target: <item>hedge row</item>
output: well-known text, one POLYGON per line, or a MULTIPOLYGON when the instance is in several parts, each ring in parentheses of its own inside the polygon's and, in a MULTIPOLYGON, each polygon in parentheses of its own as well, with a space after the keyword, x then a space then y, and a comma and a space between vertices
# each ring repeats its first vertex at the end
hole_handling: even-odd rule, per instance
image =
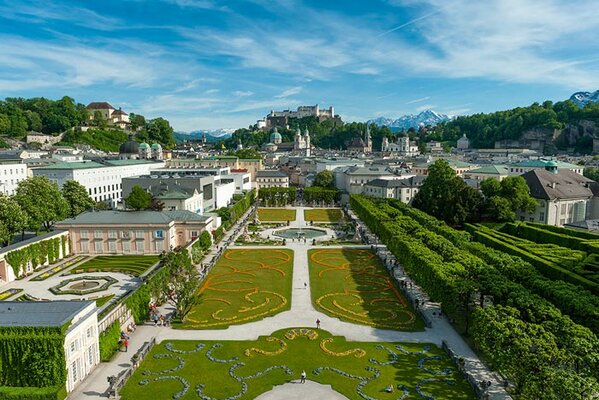
POLYGON ((62 385, 58 387, 45 387, 41 388, 35 387, 14 387, 0 386, 0 399, 7 400, 63 400, 67 397, 65 385, 62 385))
POLYGON ((572 237, 575 237, 586 240, 599 240, 599 235, 593 233, 581 231, 576 230, 567 228, 544 224, 542 224, 527 222, 526 225, 540 229, 545 231, 549 231, 565 235, 572 237))
POLYGON ((599 294, 599 284, 585 278, 563 268, 562 267, 510 244, 493 236, 487 232, 488 228, 466 224, 465 227, 478 241, 488 246, 515 256, 517 256, 532 264, 538 271, 549 278, 566 281, 576 285, 579 285, 595 294, 599 294))
POLYGON ((599 374, 597 359, 599 343, 595 335, 589 330, 574 323, 550 303, 519 284, 511 281, 494 268, 466 250, 456 247, 451 241, 419 225, 414 219, 398 214, 398 210, 388 206, 385 201, 375 203, 362 196, 351 196, 351 206, 361 218, 381 239, 400 261, 410 276, 428 293, 432 300, 441 302, 445 312, 451 317, 468 323, 471 316, 475 316, 472 333, 475 343, 498 368, 514 379, 518 386, 518 391, 535 390, 545 379, 545 373, 564 369, 577 371, 575 380, 583 379, 578 373, 599 374), (514 342, 531 344, 541 349, 541 344, 547 343, 547 351, 553 355, 541 361, 534 352, 520 352, 513 346, 514 342), (481 296, 492 295, 494 306, 468 308, 468 305, 477 291, 481 296), (494 318, 498 329, 488 331, 489 317, 494 318), (506 313, 500 311, 502 304, 513 310, 506 313), (525 369, 534 365, 538 373, 525 369), (513 323, 526 329, 508 327, 513 323), (478 318, 483 312, 488 318, 478 318))
POLYGON ((66 377, 63 328, 9 327, 0 329, 0 386, 27 387, 54 387, 65 384, 66 377))
POLYGON ((120 348, 120 337, 121 327, 118 319, 110 325, 104 332, 100 333, 99 338, 99 346, 100 358, 102 362, 107 362, 111 360, 114 355, 120 348))

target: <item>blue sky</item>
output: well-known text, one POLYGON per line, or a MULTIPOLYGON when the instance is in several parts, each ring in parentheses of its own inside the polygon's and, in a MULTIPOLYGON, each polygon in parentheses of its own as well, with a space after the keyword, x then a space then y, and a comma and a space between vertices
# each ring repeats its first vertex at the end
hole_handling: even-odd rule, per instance
POLYGON ((452 115, 499 110, 549 99, 556 101, 568 98, 574 91, 599 89, 599 17, 596 0, 421 0, 316 0, 122 0, 82 1, 0 0, 0 97, 71 96, 80 102, 109 101, 115 106, 150 117, 165 116, 178 131, 249 126, 272 109, 281 109, 306 104, 333 105, 345 120, 364 120, 379 116, 395 117, 429 108, 452 115))

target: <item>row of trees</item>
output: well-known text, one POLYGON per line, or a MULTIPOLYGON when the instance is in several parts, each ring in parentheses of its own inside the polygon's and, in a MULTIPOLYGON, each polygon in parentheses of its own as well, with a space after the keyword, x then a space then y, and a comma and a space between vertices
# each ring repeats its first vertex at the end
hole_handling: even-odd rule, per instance
POLYGON ((459 177, 446 160, 437 160, 437 161, 428 168, 428 174, 413 201, 413 206, 452 225, 461 225, 467 222, 477 222, 483 219, 498 221, 515 221, 517 211, 533 212, 538 204, 530 195, 528 186, 523 178, 519 176, 505 178, 500 182, 491 177, 481 182, 481 192, 467 185, 463 179, 459 177))
POLYGON ((294 203, 297 198, 297 189, 294 187, 273 187, 271 188, 260 188, 258 192, 258 198, 261 204, 265 206, 282 206, 294 203))
POLYGON ((495 367, 507 375, 516 386, 516 394, 523 399, 557 399, 568 398, 591 399, 599 389, 597 382, 599 367, 599 340, 589 329, 576 324, 546 299, 535 294, 519 282, 518 276, 506 277, 498 268, 510 269, 510 258, 478 243, 471 243, 468 233, 455 231, 431 217, 396 201, 374 201, 362 196, 351 196, 351 207, 401 261, 408 274, 428 293, 432 300, 440 302, 446 314, 452 318, 463 332, 470 334, 475 344, 495 367), (471 246, 487 257, 482 259, 471 251, 471 246), (492 304, 482 304, 485 297, 492 299, 492 304))
POLYGON ((70 217, 74 217, 82 212, 95 206, 95 202, 91 198, 84 186, 73 180, 65 182, 61 191, 57 184, 42 176, 35 176, 19 182, 15 195, 10 197, 0 194, 0 243, 5 244, 10 242, 15 234, 28 230, 37 232, 43 229, 49 231, 55 222, 70 217))

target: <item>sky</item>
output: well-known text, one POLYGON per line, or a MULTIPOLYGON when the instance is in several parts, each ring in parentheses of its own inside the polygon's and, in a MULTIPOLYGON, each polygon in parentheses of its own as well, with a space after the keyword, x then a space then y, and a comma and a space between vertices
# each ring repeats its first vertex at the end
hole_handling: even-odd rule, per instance
POLYGON ((596 0, 250 0, 55 0, 0 0, 0 97, 43 97, 56 99, 67 95, 79 102, 107 101, 117 108, 151 117, 165 116, 178 131, 246 127, 270 112, 305 105, 334 106, 345 121, 362 121, 380 116, 395 117, 428 109, 452 115, 460 115, 500 110, 548 100, 561 101, 577 91, 599 90, 599 17, 596 0))

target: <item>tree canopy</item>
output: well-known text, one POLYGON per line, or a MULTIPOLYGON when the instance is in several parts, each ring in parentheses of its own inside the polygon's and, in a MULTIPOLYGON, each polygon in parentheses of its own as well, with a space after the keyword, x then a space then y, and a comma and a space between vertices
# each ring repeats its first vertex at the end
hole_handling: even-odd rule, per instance
POLYGON ((68 180, 63 186, 61 192, 64 198, 67 202, 69 206, 69 216, 72 218, 89 209, 94 207, 95 203, 89 195, 85 187, 78 182, 73 180, 68 180))
POLYGON ((324 188, 333 188, 335 187, 335 183, 333 173, 329 170, 325 170, 318 172, 315 177, 314 181, 313 186, 316 186, 324 188))
POLYGON ((47 177, 41 176, 35 176, 19 182, 14 198, 28 217, 28 228, 35 231, 38 231, 43 228, 48 230, 53 226, 54 222, 59 221, 65 218, 69 215, 69 205, 62 195, 57 184, 51 181, 47 177))
POLYGON ((131 209, 138 210, 144 210, 149 209, 152 205, 152 198, 151 194, 145 191, 141 186, 135 185, 132 189, 130 194, 125 200, 126 207, 131 209))
POLYGON ((0 244, 6 244, 10 242, 15 234, 24 230, 27 226, 28 219, 27 216, 18 203, 14 198, 5 196, 6 195, 0 193, 0 244))
POLYGON ((533 212, 537 206, 537 202, 534 198, 530 196, 530 190, 525 180, 520 176, 505 177, 500 183, 497 179, 489 178, 481 182, 481 190, 485 198, 485 203, 484 207, 488 217, 496 221, 505 222, 510 222, 516 220, 516 213, 519 211, 533 212))
POLYGON ((470 187, 459 177, 446 160, 438 160, 428 168, 428 175, 413 201, 413 206, 422 210, 452 225, 460 225, 464 223, 478 219, 482 199, 480 193, 475 189, 470 187))

